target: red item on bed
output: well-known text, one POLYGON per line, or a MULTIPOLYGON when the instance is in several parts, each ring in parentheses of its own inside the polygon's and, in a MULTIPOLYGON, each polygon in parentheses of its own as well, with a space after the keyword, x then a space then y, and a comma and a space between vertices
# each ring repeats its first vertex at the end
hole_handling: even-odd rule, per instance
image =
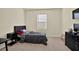
POLYGON ((16 32, 17 35, 22 35, 24 33, 22 32, 16 32))

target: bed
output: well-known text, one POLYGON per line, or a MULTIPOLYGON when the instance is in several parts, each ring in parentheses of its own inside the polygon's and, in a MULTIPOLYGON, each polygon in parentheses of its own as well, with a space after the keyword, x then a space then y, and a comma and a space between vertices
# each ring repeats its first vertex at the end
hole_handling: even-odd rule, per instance
POLYGON ((14 32, 18 35, 17 33, 19 33, 19 37, 21 38, 20 43, 22 40, 22 42, 35 43, 40 43, 46 45, 47 45, 47 41, 48 41, 45 33, 37 32, 29 31, 28 33, 27 31, 22 33, 22 30, 26 30, 26 26, 14 26, 14 32))

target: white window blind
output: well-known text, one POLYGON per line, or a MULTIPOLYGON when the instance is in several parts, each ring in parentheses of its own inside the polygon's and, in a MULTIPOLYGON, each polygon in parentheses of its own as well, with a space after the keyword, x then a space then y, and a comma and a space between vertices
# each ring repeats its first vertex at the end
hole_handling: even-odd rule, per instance
POLYGON ((47 14, 40 14, 38 15, 37 16, 37 28, 38 30, 43 29, 47 29, 47 14))

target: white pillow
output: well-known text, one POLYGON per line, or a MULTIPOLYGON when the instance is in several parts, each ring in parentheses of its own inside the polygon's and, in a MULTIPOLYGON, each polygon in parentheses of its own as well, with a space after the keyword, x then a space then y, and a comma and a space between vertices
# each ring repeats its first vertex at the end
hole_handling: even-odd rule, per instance
POLYGON ((21 31, 26 32, 26 30, 24 29, 21 31))

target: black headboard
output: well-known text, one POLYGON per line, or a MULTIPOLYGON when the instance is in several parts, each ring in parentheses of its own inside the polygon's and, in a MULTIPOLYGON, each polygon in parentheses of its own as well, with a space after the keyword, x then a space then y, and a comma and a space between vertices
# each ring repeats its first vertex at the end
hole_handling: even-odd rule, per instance
POLYGON ((23 26, 14 26, 14 32, 20 31, 27 28, 26 27, 25 25, 23 26))

